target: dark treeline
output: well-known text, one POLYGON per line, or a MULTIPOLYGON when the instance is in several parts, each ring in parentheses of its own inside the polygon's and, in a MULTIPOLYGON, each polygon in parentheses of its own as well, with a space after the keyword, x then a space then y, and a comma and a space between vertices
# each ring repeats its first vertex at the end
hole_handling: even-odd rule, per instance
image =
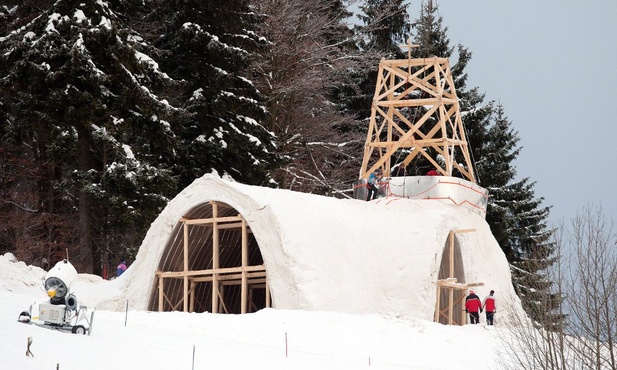
POLYGON ((11 252, 27 263, 38 265, 61 258, 68 252, 80 272, 102 274, 104 266, 115 265, 120 258, 133 259, 150 224, 173 197, 198 177, 213 171, 246 184, 276 187, 339 197, 350 197, 351 182, 358 177, 379 59, 406 57, 399 45, 409 39, 420 47, 413 50, 413 57, 439 56, 454 59, 453 73, 480 185, 491 192, 487 220, 512 266, 515 286, 530 312, 537 294, 548 294, 551 284, 541 273, 554 262, 546 222, 549 210, 533 192, 534 183, 528 177, 517 181, 513 162, 520 152, 519 139, 501 104, 486 100, 477 87, 468 87, 465 69, 473 53, 461 45, 451 45, 435 3, 429 1, 412 22, 402 0, 366 0, 359 5, 360 15, 352 15, 342 0, 153 0, 144 2, 132 0, 14 0, 0 9, 0 253, 11 252))

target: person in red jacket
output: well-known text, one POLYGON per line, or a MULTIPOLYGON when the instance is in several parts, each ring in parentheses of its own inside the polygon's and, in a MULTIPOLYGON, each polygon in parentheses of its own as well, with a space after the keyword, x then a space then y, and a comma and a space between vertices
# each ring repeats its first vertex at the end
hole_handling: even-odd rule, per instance
POLYGON ((496 309, 494 293, 494 290, 491 290, 488 296, 483 300, 482 307, 484 309, 486 313, 486 317, 487 325, 493 325, 493 321, 494 315, 496 309))
POLYGON ((430 169, 426 174, 426 176, 439 176, 439 172, 438 174, 436 167, 431 167, 431 171, 430 169))
POLYGON ((469 290, 469 294, 466 298, 465 307, 465 311, 470 315, 471 324, 479 324, 479 315, 482 311, 482 303, 478 296, 477 296, 473 290, 469 290))

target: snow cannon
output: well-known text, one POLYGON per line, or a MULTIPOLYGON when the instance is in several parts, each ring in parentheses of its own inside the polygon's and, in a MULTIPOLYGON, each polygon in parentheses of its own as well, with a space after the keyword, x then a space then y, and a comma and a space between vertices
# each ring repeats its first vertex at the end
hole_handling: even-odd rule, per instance
POLYGON ((46 275, 44 279, 44 287, 50 299, 50 304, 65 304, 68 306, 76 306, 76 301, 72 295, 69 295, 70 286, 77 276, 77 272, 73 265, 66 259, 65 260, 58 262, 46 275))
POLYGON ((51 329, 63 331, 69 331, 73 333, 90 335, 92 330, 92 326, 94 311, 90 311, 86 306, 79 305, 76 296, 70 293, 70 289, 72 282, 77 278, 77 271, 69 261, 66 259, 57 263, 45 276, 43 282, 44 288, 49 298, 49 302, 41 303, 38 307, 38 312, 33 312, 35 305, 31 305, 29 311, 23 311, 18 318, 20 322, 33 324, 51 329))

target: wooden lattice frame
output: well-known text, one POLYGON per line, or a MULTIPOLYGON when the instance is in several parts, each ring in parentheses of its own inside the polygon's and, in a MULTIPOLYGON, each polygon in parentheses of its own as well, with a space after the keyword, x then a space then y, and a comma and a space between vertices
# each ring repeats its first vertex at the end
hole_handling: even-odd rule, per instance
POLYGON ((196 284, 205 282, 212 283, 212 313, 229 313, 225 304, 225 286, 232 285, 238 285, 241 289, 241 315, 257 308, 252 298, 253 289, 265 289, 266 295, 265 307, 272 307, 269 285, 266 278, 267 274, 264 265, 249 265, 248 250, 248 235, 250 228, 242 215, 218 217, 218 202, 211 200, 212 212, 212 218, 195 219, 179 218, 183 225, 183 271, 157 271, 158 283, 158 310, 162 312, 165 303, 171 306, 171 310, 178 310, 181 305, 183 312, 195 312, 195 290, 196 284), (212 246, 213 268, 202 270, 189 270, 189 252, 190 238, 189 227, 212 227, 212 246), (220 242, 219 233, 221 229, 238 228, 242 232, 241 251, 241 266, 228 268, 222 268, 219 263, 220 251, 220 242), (183 297, 178 301, 172 302, 165 293, 164 287, 165 279, 183 279, 183 297))
POLYGON ((360 177, 365 179, 378 168, 382 169, 387 177, 393 165, 392 157, 398 150, 408 148, 410 151, 402 161, 406 167, 416 156, 424 156, 443 175, 451 176, 453 169, 457 170, 469 181, 476 183, 474 172, 460 113, 458 100, 447 58, 432 57, 419 59, 384 60, 380 61, 378 76, 372 105, 371 114, 360 177), (412 110, 424 107, 422 117, 406 117, 401 110, 405 108, 412 110), (432 148, 445 159, 443 165, 426 153, 426 148, 432 148), (464 163, 456 163, 455 156, 459 152, 464 159, 464 163), (369 167, 369 162, 374 161, 377 156, 377 160, 369 167))
POLYGON ((437 281, 437 291, 434 321, 439 323, 441 316, 447 320, 448 325, 463 325, 466 321, 467 317, 464 315, 461 322, 457 322, 454 318, 453 311, 458 303, 462 304, 462 300, 465 299, 465 295, 460 296, 456 301, 454 298, 454 290, 465 291, 470 288, 480 286, 484 286, 484 282, 466 283, 459 283, 455 277, 454 266, 454 238, 457 233, 465 233, 476 232, 476 229, 463 229, 459 230, 450 230, 448 241, 449 243, 449 276, 448 278, 437 281), (444 308, 440 309, 441 303, 440 299, 441 295, 441 290, 446 290, 448 293, 448 299, 444 308))

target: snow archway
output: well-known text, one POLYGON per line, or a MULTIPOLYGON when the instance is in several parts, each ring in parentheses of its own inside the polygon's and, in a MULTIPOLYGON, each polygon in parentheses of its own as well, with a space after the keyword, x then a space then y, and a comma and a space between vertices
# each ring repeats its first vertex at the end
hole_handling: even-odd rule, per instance
POLYGON ((156 286, 151 297, 149 305, 149 310, 168 311, 180 309, 192 312, 235 313, 249 313, 270 306, 270 297, 263 260, 256 241, 246 221, 235 209, 224 203, 211 201, 192 208, 180 219, 175 227, 162 255, 157 273, 156 286))
MULTIPOLYGON (((179 245, 179 222, 183 219, 204 217, 211 203, 223 204, 246 221, 254 240, 249 243, 262 257, 273 306, 278 309, 320 310, 353 313, 383 313, 434 320, 437 282, 445 243, 451 230, 474 229, 474 233, 457 235, 466 281, 481 281, 487 284, 476 291, 481 296, 493 288, 504 305, 520 307, 511 283, 508 262, 482 217, 462 207, 423 200, 388 198, 367 202, 350 199, 344 200, 284 190, 244 185, 224 180, 215 175, 206 175, 193 183, 173 199, 153 223, 142 244, 135 261, 118 280, 122 285, 120 295, 114 299, 117 309, 123 309, 127 299, 133 309, 152 309, 157 283, 157 273, 179 264, 179 257, 173 257, 173 245, 179 245)), ((189 256, 189 264, 199 266, 199 254, 189 256)))

